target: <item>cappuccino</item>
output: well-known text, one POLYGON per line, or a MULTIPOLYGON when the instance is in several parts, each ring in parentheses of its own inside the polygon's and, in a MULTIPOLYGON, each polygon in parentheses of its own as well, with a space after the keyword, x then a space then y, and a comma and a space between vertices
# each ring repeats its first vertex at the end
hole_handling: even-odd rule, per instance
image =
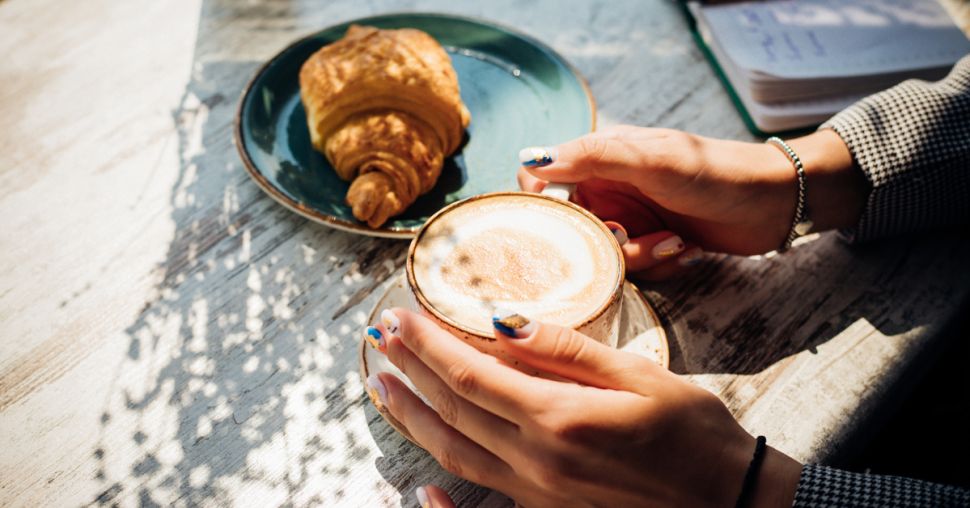
POLYGON ((415 293, 420 294, 432 310, 461 327, 484 336, 492 336, 491 316, 499 309, 508 309, 533 319, 577 328, 610 305, 622 284, 622 261, 611 233, 600 223, 578 207, 554 199, 519 193, 499 193, 471 199, 432 218, 417 238, 408 261, 415 293))

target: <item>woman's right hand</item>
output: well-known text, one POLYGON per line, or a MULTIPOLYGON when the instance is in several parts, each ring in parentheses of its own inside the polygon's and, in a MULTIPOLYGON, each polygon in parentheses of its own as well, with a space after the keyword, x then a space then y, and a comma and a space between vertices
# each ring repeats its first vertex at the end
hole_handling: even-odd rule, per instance
MULTIPOLYGON (((529 374, 480 351, 441 328, 425 316, 399 308, 383 311, 381 324, 375 327, 388 357, 428 400, 428 405, 392 373, 371 373, 366 384, 380 411, 386 411, 409 432, 410 437, 453 474, 500 491, 527 507, 662 506, 718 507, 733 505, 740 495, 755 446, 755 438, 739 425, 724 404, 714 395, 641 356, 611 348, 570 329, 532 321, 520 315, 493 318, 496 344, 518 365, 539 375, 529 374)), ((791 506, 803 466, 777 450, 768 448, 756 475, 749 507, 791 506)), ((425 490, 423 498, 433 507, 450 507, 444 493, 425 490)))
MULTIPOLYGON (((538 193, 547 182, 578 183, 572 199, 604 220, 622 224, 631 239, 623 248, 630 272, 647 279, 662 279, 678 274, 697 257, 693 245, 705 250, 745 255, 765 253, 780 246, 787 235, 794 215, 797 191, 796 174, 791 162, 777 147, 762 143, 750 143, 707 138, 675 130, 620 126, 589 134, 553 148, 531 148, 522 150, 523 167, 518 174, 521 188, 538 193)), ((808 173, 808 206, 817 230, 851 226, 856 222, 868 189, 862 173, 855 169, 847 148, 835 131, 823 130, 788 142, 801 158, 808 173)))

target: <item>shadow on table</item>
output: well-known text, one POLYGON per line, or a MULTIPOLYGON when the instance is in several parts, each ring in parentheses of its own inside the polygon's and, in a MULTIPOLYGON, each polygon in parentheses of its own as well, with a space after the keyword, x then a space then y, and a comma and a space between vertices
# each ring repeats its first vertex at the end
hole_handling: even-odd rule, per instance
POLYGON ((829 459, 829 464, 843 469, 909 477, 970 488, 970 463, 966 459, 970 454, 970 407, 965 394, 970 393, 970 377, 966 376, 966 360, 970 355, 970 299, 965 299, 956 319, 942 331, 940 344, 926 352, 920 363, 906 372, 888 404, 868 417, 868 421, 844 441, 848 444, 829 459), (926 446, 925 440, 912 438, 931 435, 946 446, 926 446))
POLYGON ((672 352, 671 370, 680 373, 712 373, 755 374, 790 356, 806 350, 810 352, 854 325, 867 323, 886 336, 894 336, 927 325, 931 312, 921 312, 930 302, 920 300, 920 291, 935 299, 947 298, 925 282, 929 280, 946 280, 946 270, 959 265, 959 257, 966 254, 954 235, 936 235, 936 239, 907 237, 860 246, 849 246, 834 234, 827 234, 784 255, 771 258, 749 258, 715 255, 686 278, 668 282, 639 285, 658 308, 668 335, 672 352))
MULTIPOLYGON (((191 81, 173 118, 178 134, 179 172, 171 188, 169 208, 175 235, 156 269, 154 292, 127 329, 127 353, 118 364, 103 366, 116 372, 109 394, 102 403, 101 432, 92 458, 94 479, 102 489, 90 502, 100 505, 137 503, 144 506, 249 503, 271 505, 331 505, 350 498, 352 464, 327 458, 331 456, 350 457, 365 465, 375 460, 367 426, 360 423, 365 398, 357 376, 356 348, 364 318, 357 310, 402 263, 406 243, 353 236, 308 222, 276 204, 250 181, 232 144, 232 126, 238 94, 259 63, 204 58, 218 50, 218 34, 228 14, 219 2, 207 2, 203 7, 191 81)), ((353 488, 375 491, 377 486, 357 484, 353 488)), ((276 2, 265 9, 286 8, 284 3, 276 2)), ((376 414, 366 414, 369 420, 380 421, 376 414)))

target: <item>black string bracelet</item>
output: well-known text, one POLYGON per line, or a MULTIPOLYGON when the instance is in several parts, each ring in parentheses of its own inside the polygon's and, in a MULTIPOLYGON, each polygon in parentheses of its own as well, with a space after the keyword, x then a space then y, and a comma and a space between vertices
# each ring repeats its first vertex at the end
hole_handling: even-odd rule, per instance
POLYGON ((764 458, 766 450, 766 440, 765 436, 758 436, 756 440, 756 445, 754 454, 743 480, 741 491, 734 508, 743 508, 749 505, 756 477, 764 458))

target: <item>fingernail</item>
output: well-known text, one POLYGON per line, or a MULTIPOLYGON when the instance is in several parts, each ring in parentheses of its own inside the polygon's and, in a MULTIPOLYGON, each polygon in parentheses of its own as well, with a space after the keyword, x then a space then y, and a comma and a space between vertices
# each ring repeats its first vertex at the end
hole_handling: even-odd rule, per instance
POLYGON ((431 508, 431 505, 429 497, 424 486, 418 486, 415 491, 415 495, 421 508, 431 508))
POLYGON ((389 333, 393 335, 397 335, 400 330, 400 321, 398 317, 389 309, 384 309, 381 314, 381 321, 385 328, 389 333))
POLYGON ((373 326, 367 326, 363 333, 363 337, 371 347, 381 352, 386 352, 386 342, 382 334, 379 329, 373 326))
POLYGON ((652 255, 657 259, 665 259, 680 253, 684 250, 685 245, 682 239, 678 236, 674 235, 656 244, 652 250, 652 255))
POLYGON ((704 252, 703 250, 697 247, 695 247, 682 254, 678 259, 678 264, 686 267, 693 266, 701 262, 703 258, 704 252))
POLYGON ((555 161, 558 156, 558 150, 554 147, 529 147, 520 150, 519 155, 520 162, 523 166, 530 167, 541 167, 546 166, 555 161))
POLYGON ((368 393, 372 400, 374 400, 379 409, 384 406, 386 406, 387 394, 386 387, 380 379, 377 373, 371 373, 367 379, 367 387, 368 393))
POLYGON ((534 330, 535 326, 529 319, 514 312, 498 309, 492 317, 492 321, 494 328, 504 335, 513 338, 525 338, 531 335, 534 330))
POLYGON ((619 245, 621 246, 627 243, 629 239, 628 235, 624 227, 618 223, 613 221, 605 221, 604 223, 607 227, 614 235, 619 245))

